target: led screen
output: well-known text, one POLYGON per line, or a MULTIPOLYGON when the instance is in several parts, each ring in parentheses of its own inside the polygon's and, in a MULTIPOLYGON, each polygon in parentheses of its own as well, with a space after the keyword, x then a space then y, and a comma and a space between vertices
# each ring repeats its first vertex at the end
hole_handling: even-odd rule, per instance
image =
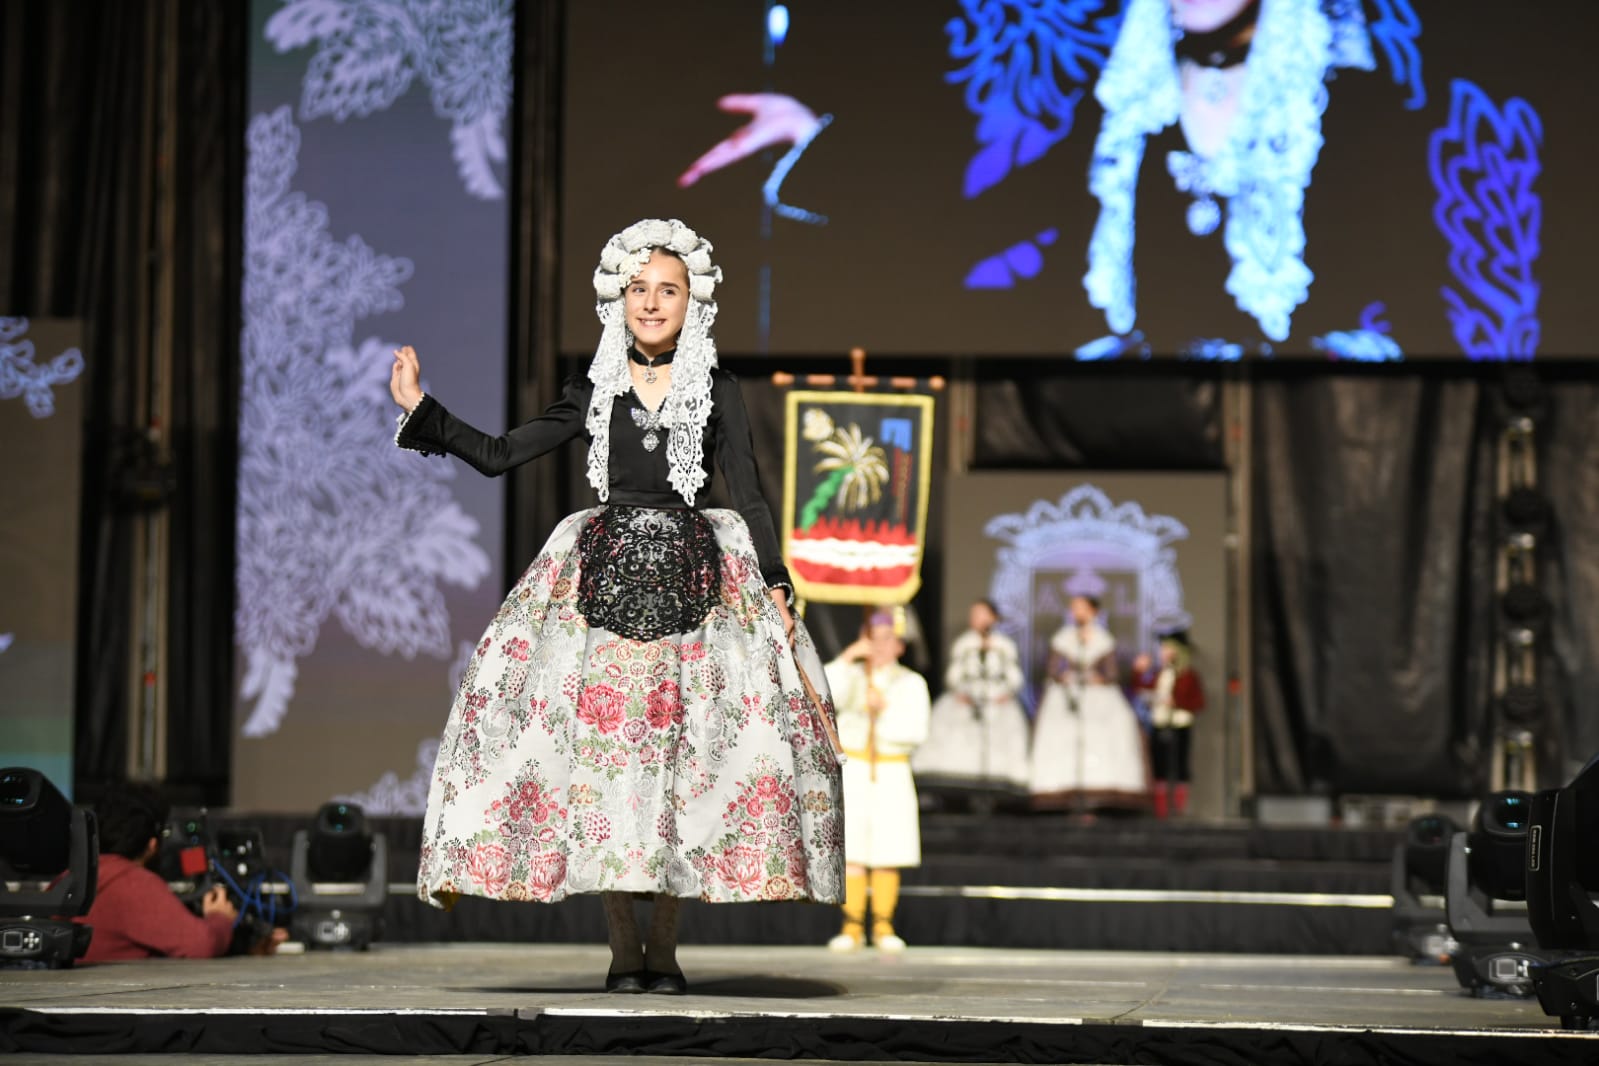
POLYGON ((621 18, 610 5, 572 4, 566 62, 563 347, 578 354, 595 342, 590 271, 604 238, 638 216, 680 217, 712 239, 725 272, 718 337, 723 352, 820 355, 862 346, 877 354, 1034 354, 1078 358, 1518 359, 1594 354, 1585 325, 1585 255, 1599 234, 1599 216, 1585 187, 1592 90, 1584 76, 1584 3, 1507 4, 1499 0, 884 0, 712 0, 674 8, 670 18, 621 18))

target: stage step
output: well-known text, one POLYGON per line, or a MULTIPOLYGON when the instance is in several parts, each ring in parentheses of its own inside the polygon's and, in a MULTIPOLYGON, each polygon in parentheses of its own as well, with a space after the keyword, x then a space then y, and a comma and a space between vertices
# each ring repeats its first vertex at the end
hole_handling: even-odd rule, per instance
MULTIPOLYGON (((899 930, 913 945, 1318 954, 1382 954, 1389 950, 1388 862, 1398 834, 1371 830, 1285 829, 1128 819, 1082 824, 1068 817, 1043 815, 929 815, 923 822, 924 864, 906 872, 899 930)), ((606 930, 597 897, 579 897, 553 907, 464 899, 448 914, 421 903, 412 892, 421 830, 420 818, 375 818, 373 827, 388 834, 392 892, 384 913, 387 940, 394 942, 512 941, 554 943, 603 943, 606 930)), ((684 938, 706 944, 798 945, 823 943, 838 929, 836 908, 802 904, 760 904, 732 907, 696 904, 683 908, 684 938)), ((288 843, 304 819, 231 814, 218 823, 261 828, 271 861, 286 868, 288 843)))

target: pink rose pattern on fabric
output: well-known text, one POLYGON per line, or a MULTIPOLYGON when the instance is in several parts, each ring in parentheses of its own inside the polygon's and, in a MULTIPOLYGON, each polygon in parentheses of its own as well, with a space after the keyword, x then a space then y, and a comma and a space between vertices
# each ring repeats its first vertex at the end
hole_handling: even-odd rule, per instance
MULTIPOLYGON (((589 511, 567 517, 508 596, 470 659, 442 737, 426 817, 418 883, 422 899, 451 894, 552 902, 579 891, 663 891, 720 902, 797 899, 839 902, 843 878, 842 798, 837 762, 784 641, 742 520, 734 511, 706 511, 724 553, 721 603, 697 632, 641 643, 588 627, 575 605, 579 562, 573 548, 589 511)), ((826 700, 821 663, 802 626, 795 653, 826 700)))

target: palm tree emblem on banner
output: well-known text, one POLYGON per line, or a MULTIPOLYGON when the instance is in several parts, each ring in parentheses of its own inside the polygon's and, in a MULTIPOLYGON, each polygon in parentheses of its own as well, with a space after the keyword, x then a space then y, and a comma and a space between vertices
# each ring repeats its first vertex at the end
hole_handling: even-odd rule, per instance
POLYGON ((788 394, 785 445, 784 552, 798 596, 821 603, 902 604, 920 588, 931 470, 933 396, 817 391, 795 391, 788 394))

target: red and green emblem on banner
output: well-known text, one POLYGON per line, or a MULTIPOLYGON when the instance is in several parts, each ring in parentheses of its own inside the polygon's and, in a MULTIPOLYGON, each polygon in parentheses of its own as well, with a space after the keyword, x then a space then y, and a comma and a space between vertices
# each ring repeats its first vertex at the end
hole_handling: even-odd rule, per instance
POLYGON ((799 597, 820 603, 903 604, 920 588, 932 457, 933 396, 796 390, 787 396, 784 515, 784 554, 799 597))

